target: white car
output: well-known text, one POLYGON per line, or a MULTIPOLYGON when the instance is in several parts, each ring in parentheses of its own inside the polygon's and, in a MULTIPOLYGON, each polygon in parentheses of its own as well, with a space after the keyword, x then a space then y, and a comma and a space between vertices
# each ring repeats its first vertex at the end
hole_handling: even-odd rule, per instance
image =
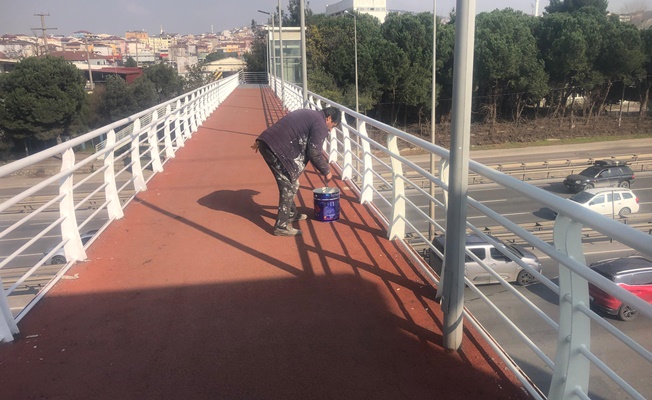
POLYGON ((594 188, 587 189, 572 196, 570 200, 575 202, 587 208, 603 215, 616 216, 625 216, 631 213, 635 213, 639 211, 639 199, 630 189, 620 188, 594 188))

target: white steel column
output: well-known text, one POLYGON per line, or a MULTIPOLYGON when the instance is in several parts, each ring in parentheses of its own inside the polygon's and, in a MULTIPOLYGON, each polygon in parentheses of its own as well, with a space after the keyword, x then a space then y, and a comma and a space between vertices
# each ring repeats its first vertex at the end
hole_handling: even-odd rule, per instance
POLYGON ((441 308, 444 314, 443 330, 443 345, 446 349, 458 350, 461 345, 463 333, 464 283, 464 269, 466 234, 466 216, 468 181, 468 171, 472 93, 475 19, 475 0, 457 0, 456 15, 453 84, 453 108, 450 152, 451 156, 449 193, 450 201, 447 213, 447 235, 444 264, 446 279, 443 287, 441 308))

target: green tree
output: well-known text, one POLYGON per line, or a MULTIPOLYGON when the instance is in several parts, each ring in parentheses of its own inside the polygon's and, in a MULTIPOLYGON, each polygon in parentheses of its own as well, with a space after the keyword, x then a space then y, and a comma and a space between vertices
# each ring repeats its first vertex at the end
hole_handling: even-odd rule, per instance
POLYGON ((603 109, 611 89, 615 85, 620 86, 619 93, 615 93, 618 103, 622 100, 626 88, 636 82, 639 77, 645 76, 645 47, 638 29, 632 25, 622 23, 615 17, 607 20, 603 27, 603 46, 596 60, 595 68, 602 78, 601 97, 594 99, 592 106, 597 107, 596 117, 600 114, 599 111, 603 109))
MULTIPOLYGON (((288 7, 288 14, 283 16, 283 26, 289 26, 296 27, 300 26, 300 5, 299 0, 289 0, 288 7)), ((313 14, 308 1, 305 1, 305 19, 306 23, 311 18, 313 14)))
POLYGON ((0 129, 12 140, 23 139, 28 153, 27 142, 31 139, 42 141, 54 139, 61 143, 61 134, 75 135, 81 126, 86 98, 85 79, 81 71, 62 58, 47 56, 41 58, 33 57, 27 58, 18 63, 13 71, 0 79, 0 129))
POLYGON ((306 39, 307 43, 306 48, 307 55, 308 85, 309 90, 319 94, 336 102, 341 102, 343 97, 342 92, 338 87, 338 85, 333 76, 330 72, 327 61, 328 56, 325 38, 323 34, 324 28, 321 24, 326 20, 321 16, 317 16, 314 24, 307 27, 306 39))
MULTIPOLYGON (((420 121, 426 109, 431 107, 432 73, 432 51, 433 45, 432 41, 433 19, 432 13, 404 14, 390 13, 381 27, 383 37, 388 41, 397 45, 406 55, 408 62, 401 75, 402 80, 398 88, 396 101, 405 105, 404 117, 407 121, 410 106, 415 112, 420 121)), ((398 114, 398 108, 393 113, 392 121, 396 121, 398 114)))
MULTIPOLYGON (((320 86, 334 81, 334 87, 324 87, 334 96, 333 100, 340 99, 348 108, 355 109, 355 49, 354 22, 351 16, 328 17, 317 15, 312 18, 312 24, 307 31, 308 81, 310 90, 316 90, 320 86)), ((375 42, 381 39, 380 30, 380 25, 377 19, 368 15, 357 15, 358 70, 360 111, 364 112, 373 106, 379 100, 380 92, 380 84, 377 78, 375 60, 375 42)))
POLYGON ((209 83, 213 80, 213 76, 210 72, 206 71, 206 63, 207 62, 203 61, 196 64, 188 66, 187 69, 188 73, 186 77, 185 90, 190 91, 204 86, 209 83))
POLYGON ((452 106, 453 78, 453 58, 454 46, 455 28, 453 24, 442 24, 438 22, 437 31, 437 46, 436 51, 437 75, 436 79, 437 87, 437 105, 439 112, 440 118, 447 121, 450 120, 450 115, 452 106))
POLYGON ((608 6, 608 0, 551 0, 545 10, 549 13, 572 13, 578 11, 582 11, 597 12, 606 15, 608 6))
MULTIPOLYGON (((554 109, 553 116, 565 115, 569 97, 574 99, 579 95, 584 94, 585 88, 591 87, 602 80, 595 75, 594 65, 602 45, 602 39, 600 27, 600 20, 604 21, 604 17, 598 17, 586 14, 578 13, 574 15, 566 13, 554 13, 543 16, 537 28, 538 46, 545 64, 546 71, 549 75, 552 89, 550 102, 554 109)), ((571 101, 571 120, 573 106, 571 101)))
POLYGON ((652 27, 641 31, 641 38, 643 43, 645 56, 643 76, 640 76, 638 80, 639 98, 641 105, 639 116, 640 120, 646 115, 649 105, 649 101, 650 91, 652 87, 652 27))
POLYGON ((495 124, 500 114, 500 107, 508 100, 515 96, 516 112, 513 116, 518 123, 524 106, 524 93, 533 91, 540 95, 545 88, 547 79, 544 69, 543 61, 539 59, 536 40, 531 31, 529 22, 532 17, 527 16, 521 12, 510 9, 504 9, 481 14, 477 17, 475 49, 475 62, 474 71, 476 84, 483 104, 481 108, 485 115, 485 121, 495 124))
POLYGON ((125 63, 125 67, 137 67, 137 62, 132 57, 128 57, 125 63))
POLYGON ((124 79, 116 75, 108 75, 104 84, 102 96, 97 109, 99 126, 111 123, 126 117, 132 114, 136 107, 136 102, 124 79))
POLYGON ((156 88, 153 82, 141 76, 128 86, 129 91, 133 99, 134 107, 132 110, 131 115, 154 106, 159 103, 156 88))
POLYGON ((176 70, 172 67, 163 63, 159 63, 148 67, 143 70, 143 76, 154 84, 157 94, 157 103, 161 103, 176 97, 184 93, 184 81, 178 74, 176 70))

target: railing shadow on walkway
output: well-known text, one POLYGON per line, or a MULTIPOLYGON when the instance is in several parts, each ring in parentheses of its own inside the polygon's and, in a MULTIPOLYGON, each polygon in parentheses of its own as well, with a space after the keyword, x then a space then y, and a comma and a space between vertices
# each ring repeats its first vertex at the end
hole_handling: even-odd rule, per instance
MULTIPOLYGON (((441 346, 441 313, 434 299, 435 291, 412 263, 413 255, 386 238, 386 231, 367 206, 360 205, 345 181, 334 180, 342 192, 339 222, 300 221, 303 237, 283 238, 271 236, 277 201, 276 186, 262 158, 249 149, 254 137, 282 115, 267 88, 238 88, 208 120, 125 211, 125 217, 109 226, 88 251, 88 261, 74 265, 67 273, 76 279, 61 280, 20 323, 21 336, 15 342, 0 346, 0 385, 4 398, 135 399, 159 398, 326 399, 431 399, 524 399, 529 397, 480 336, 468 327, 461 349, 453 354, 441 346)), ((325 184, 311 168, 301 178, 298 207, 312 216, 312 190, 325 184)))

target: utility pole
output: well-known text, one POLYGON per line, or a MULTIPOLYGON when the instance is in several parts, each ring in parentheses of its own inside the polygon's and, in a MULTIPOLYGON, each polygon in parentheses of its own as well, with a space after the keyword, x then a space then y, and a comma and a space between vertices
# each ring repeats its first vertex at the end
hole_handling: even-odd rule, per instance
POLYGON ((55 30, 58 28, 46 28, 45 19, 46 16, 50 16, 50 14, 47 14, 42 13, 38 14, 34 14, 34 16, 39 16, 41 20, 41 27, 39 28, 32 28, 32 30, 41 30, 42 32, 42 37, 44 45, 44 48, 45 54, 49 54, 49 50, 47 41, 46 32, 48 30, 55 30))
POLYGON ((91 62, 90 57, 90 53, 88 45, 88 35, 84 35, 84 42, 86 47, 87 57, 88 71, 89 75, 90 89, 92 92, 94 89, 94 84, 93 80, 91 62))

